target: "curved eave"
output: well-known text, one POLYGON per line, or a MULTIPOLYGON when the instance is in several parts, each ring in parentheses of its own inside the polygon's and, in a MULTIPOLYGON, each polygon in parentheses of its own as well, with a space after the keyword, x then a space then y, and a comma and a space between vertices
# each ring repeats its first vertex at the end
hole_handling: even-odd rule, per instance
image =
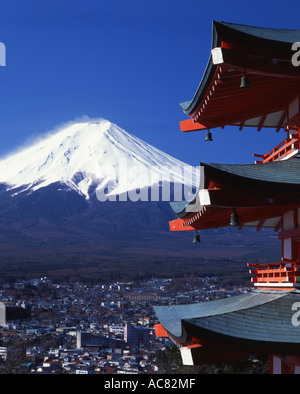
POLYGON ((235 208, 239 216, 241 226, 262 227, 269 227, 274 228, 278 231, 281 225, 281 215, 287 210, 300 205, 299 191, 300 187, 300 179, 299 175, 300 165, 300 157, 296 157, 286 160, 262 164, 248 164, 244 165, 234 164, 211 164, 201 163, 200 182, 198 190, 192 200, 179 202, 170 204, 174 213, 179 219, 170 222, 170 231, 188 231, 223 227, 229 225, 229 218, 235 208))
POLYGON ((300 41, 300 31, 260 28, 223 22, 213 22, 213 32, 212 49, 219 48, 223 57, 221 70, 221 66, 215 63, 211 54, 202 79, 194 96, 191 100, 181 104, 183 112, 189 116, 197 119, 199 115, 198 125, 186 124, 186 127, 183 120, 181 127, 183 131, 189 131, 206 128, 220 127, 237 124, 243 127, 245 122, 245 126, 258 127, 275 127, 279 130, 286 118, 285 109, 285 97, 290 97, 294 83, 294 78, 300 77, 300 71, 291 65, 291 42, 300 41), (262 108, 260 114, 258 107, 251 109, 249 105, 249 99, 254 100, 251 96, 260 97, 260 89, 261 85, 272 99, 269 106, 262 108), (250 69, 252 80, 252 92, 247 95, 240 89, 236 90, 234 86, 239 86, 239 82, 245 68, 250 69), (218 106, 230 105, 231 110, 239 103, 243 103, 247 110, 239 119, 239 111, 230 118, 223 116, 218 106), (212 99, 215 103, 211 110, 202 113, 198 112, 205 107, 204 102, 213 93, 212 99), (224 103, 220 102, 223 96, 227 96, 231 90, 231 99, 224 103), (218 88, 218 93, 214 93, 214 83, 224 84, 218 88), (274 92, 281 92, 281 99, 274 100, 274 92), (266 57, 271 62, 269 66, 263 58, 266 57), (277 58, 281 60, 277 65, 277 58), (287 77, 283 80, 282 75, 287 77), (288 78, 292 80, 287 82, 288 78))
MULTIPOLYGON (((190 116, 194 113, 197 108, 197 103, 199 103, 204 93, 208 88, 214 75, 217 67, 213 63, 212 58, 210 55, 204 74, 200 83, 192 100, 180 104, 180 105, 184 113, 190 116)), ((218 41, 218 38, 215 26, 217 22, 213 21, 213 30, 212 45, 213 49, 218 41)))
POLYGON ((284 296, 286 292, 255 290, 253 291, 235 296, 214 301, 201 303, 178 305, 154 306, 154 310, 160 322, 167 331, 173 336, 179 340, 184 334, 182 325, 182 321, 190 320, 196 318, 200 319, 245 310, 249 308, 253 308, 278 299, 284 296))
POLYGON ((221 22, 214 21, 213 23, 214 27, 216 40, 214 41, 214 45, 219 45, 220 43, 219 37, 238 36, 245 40, 249 39, 255 42, 256 47, 261 41, 264 46, 266 42, 272 46, 274 46, 285 49, 288 46, 290 49, 292 43, 300 41, 300 30, 292 29, 285 29, 269 28, 238 24, 223 21, 221 22))
POLYGON ((192 100, 181 103, 180 105, 184 113, 188 115, 188 116, 192 116, 195 112, 196 111, 198 106, 206 92, 211 82, 216 71, 217 67, 213 64, 212 57, 210 57, 203 77, 200 83, 192 100))
POLYGON ((300 338, 300 330, 291 323, 294 311, 290 309, 292 304, 300 300, 300 293, 295 290, 287 292, 255 290, 249 293, 220 300, 197 304, 155 307, 155 312, 161 324, 172 338, 184 346, 191 344, 193 340, 197 339, 199 343, 204 345, 210 341, 215 340, 232 343, 236 341, 248 345, 252 343, 269 345, 273 347, 296 347, 299 352, 300 338))
POLYGON ((249 184, 256 182, 262 182, 262 185, 259 185, 260 189, 264 184, 267 189, 273 184, 278 187, 300 186, 300 178, 299 174, 300 168, 300 157, 294 157, 290 159, 261 164, 232 164, 210 163, 201 163, 201 165, 205 167, 204 173, 206 178, 221 180, 225 183, 227 178, 238 184, 248 183, 249 184))

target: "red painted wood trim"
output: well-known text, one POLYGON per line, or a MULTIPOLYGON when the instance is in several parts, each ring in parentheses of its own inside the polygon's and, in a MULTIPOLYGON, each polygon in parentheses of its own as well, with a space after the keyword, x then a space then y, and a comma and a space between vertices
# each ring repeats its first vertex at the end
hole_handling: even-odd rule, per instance
POLYGON ((199 130, 204 130, 208 128, 198 122, 194 122, 192 118, 190 119, 189 119, 179 122, 181 131, 186 132, 194 131, 199 130))
POLYGON ((294 229, 282 231, 278 234, 279 239, 283 239, 296 237, 300 236, 300 228, 296 228, 294 229))

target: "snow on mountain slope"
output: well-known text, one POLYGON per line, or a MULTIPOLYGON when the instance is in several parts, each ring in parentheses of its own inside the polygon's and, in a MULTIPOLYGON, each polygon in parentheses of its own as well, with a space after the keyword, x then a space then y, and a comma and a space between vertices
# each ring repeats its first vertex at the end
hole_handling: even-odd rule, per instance
POLYGON ((19 189, 15 192, 33 191, 57 182, 65 184, 85 197, 89 199, 89 189, 91 185, 98 185, 99 191, 109 187, 108 195, 119 195, 130 190, 136 190, 156 184, 160 181, 174 181, 190 187, 196 187, 197 181, 194 168, 164 153, 138 138, 131 135, 116 125, 106 120, 101 119, 74 123, 35 143, 30 146, 8 156, 0 161, 0 183, 8 184, 8 190, 19 189))

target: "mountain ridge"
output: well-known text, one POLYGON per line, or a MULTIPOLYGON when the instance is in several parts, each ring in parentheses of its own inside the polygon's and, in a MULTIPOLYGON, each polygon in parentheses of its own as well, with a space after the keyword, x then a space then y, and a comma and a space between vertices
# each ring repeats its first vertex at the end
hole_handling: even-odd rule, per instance
POLYGON ((44 138, 28 147, 11 154, 0 161, 0 182, 8 185, 7 190, 18 189, 17 193, 29 190, 33 191, 57 182, 63 183, 89 199, 89 188, 97 182, 99 190, 110 188, 108 195, 119 195, 130 190, 136 190, 166 181, 171 181, 170 176, 174 177, 175 182, 192 187, 196 187, 195 169, 165 153, 136 137, 131 135, 116 125, 106 120, 102 119, 72 124, 57 131, 53 134, 44 138))

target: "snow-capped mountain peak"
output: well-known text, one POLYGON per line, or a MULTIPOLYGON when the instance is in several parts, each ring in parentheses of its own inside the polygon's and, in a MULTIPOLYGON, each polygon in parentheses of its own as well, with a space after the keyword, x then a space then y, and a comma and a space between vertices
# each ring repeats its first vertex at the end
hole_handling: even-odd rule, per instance
POLYGON ((140 189, 165 180, 170 180, 190 186, 196 186, 197 181, 192 167, 166 154, 127 132, 116 125, 106 120, 101 119, 93 121, 77 122, 64 127, 27 147, 0 160, 0 183, 6 183, 9 189, 18 189, 18 193, 22 191, 33 191, 59 181, 89 199, 89 186, 96 184, 99 189, 109 188, 109 195, 121 194, 129 190, 140 189))

